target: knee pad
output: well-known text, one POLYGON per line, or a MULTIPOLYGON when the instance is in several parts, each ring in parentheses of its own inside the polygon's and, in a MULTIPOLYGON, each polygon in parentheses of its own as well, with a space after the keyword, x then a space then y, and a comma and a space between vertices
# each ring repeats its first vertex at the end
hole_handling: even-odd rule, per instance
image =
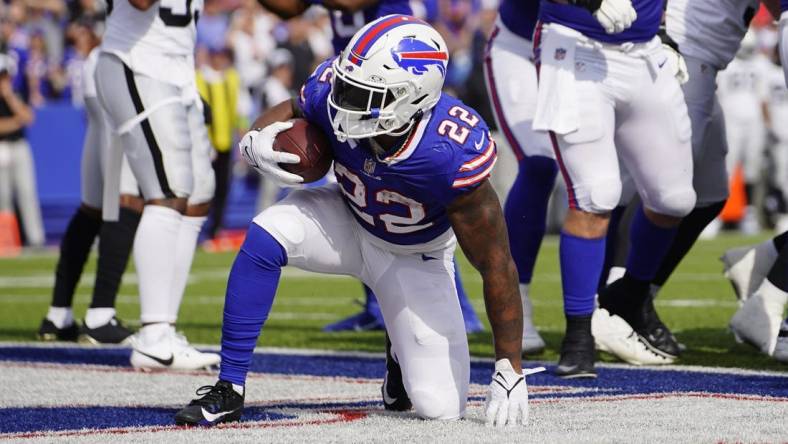
POLYGON ((587 191, 585 196, 578 195, 576 198, 579 209, 597 214, 607 213, 611 211, 618 205, 621 198, 622 190, 622 185, 620 180, 616 179, 604 179, 586 186, 587 191))
POLYGON ((644 199, 644 206, 657 213, 669 216, 678 217, 684 217, 692 211, 696 203, 696 192, 691 188, 676 190, 660 194, 653 199, 644 199))
POLYGON ((412 389, 408 394, 415 410, 418 416, 424 419, 437 420, 456 420, 462 418, 464 414, 464 401, 461 406, 456 399, 456 393, 450 393, 446 390, 440 390, 424 386, 412 389))

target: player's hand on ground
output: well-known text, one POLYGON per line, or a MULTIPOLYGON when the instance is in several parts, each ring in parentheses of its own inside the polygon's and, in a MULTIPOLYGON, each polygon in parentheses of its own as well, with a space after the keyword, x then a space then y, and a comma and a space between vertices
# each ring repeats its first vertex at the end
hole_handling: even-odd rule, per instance
POLYGON ((239 143, 239 147, 242 157, 258 172, 269 177, 282 186, 293 186, 304 182, 302 177, 282 169, 278 164, 297 164, 301 161, 299 156, 291 153, 275 151, 272 146, 277 134, 294 126, 292 122, 275 122, 261 129, 255 129, 247 132, 239 143))
POLYGON ((525 376, 544 371, 544 366, 533 369, 523 370, 521 374, 516 372, 508 359, 501 359, 496 362, 491 384, 488 389, 485 406, 486 426, 525 425, 528 420, 528 393, 525 376))
POLYGON ((608 34, 615 34, 620 33, 631 27, 631 26, 637 18, 637 14, 632 5, 631 0, 602 0, 599 8, 592 13, 608 34))

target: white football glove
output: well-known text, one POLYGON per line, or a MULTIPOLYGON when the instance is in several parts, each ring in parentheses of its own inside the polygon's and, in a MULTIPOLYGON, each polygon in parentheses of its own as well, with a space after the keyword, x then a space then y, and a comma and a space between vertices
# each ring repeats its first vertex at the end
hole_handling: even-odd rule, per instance
POLYGON ((522 374, 515 373, 508 358, 496 361, 495 370, 488 391, 485 404, 486 426, 503 426, 508 425, 513 426, 518 424, 525 425, 528 420, 528 393, 525 376, 544 371, 545 367, 523 370, 522 374))
POLYGON ((670 63, 674 70, 674 75, 681 85, 685 84, 689 81, 690 77, 687 65, 682 55, 671 46, 667 44, 663 44, 663 48, 668 58, 668 63, 670 63))
POLYGON ((623 32, 630 27, 637 18, 637 14, 632 5, 631 0, 602 0, 600 7, 593 14, 608 34, 615 34, 623 32))
POLYGON ((300 157, 295 154, 273 150, 273 143, 277 134, 292 127, 293 122, 275 122, 260 130, 252 130, 246 133, 239 143, 239 149, 243 158, 258 172, 269 177, 281 186, 294 186, 304 182, 302 177, 284 170, 277 164, 296 164, 300 163, 300 157))

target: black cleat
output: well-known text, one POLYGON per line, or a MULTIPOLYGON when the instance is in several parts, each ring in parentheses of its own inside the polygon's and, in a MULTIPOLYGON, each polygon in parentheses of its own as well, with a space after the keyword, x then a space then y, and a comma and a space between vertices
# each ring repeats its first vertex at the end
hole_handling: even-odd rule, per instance
POLYGON ((560 377, 567 379, 580 378, 596 378, 595 361, 595 343, 591 331, 590 322, 591 316, 586 316, 582 317, 568 317, 566 334, 562 342, 559 362, 555 370, 555 374, 560 377))
POLYGON ((124 326, 119 319, 113 317, 108 323, 93 329, 88 328, 84 321, 80 331, 79 338, 79 342, 97 345, 104 344, 126 344, 130 342, 130 338, 133 332, 124 326))
POLYGON ((682 352, 682 346, 664 323, 660 319, 655 309, 653 300, 650 296, 643 307, 644 328, 640 331, 635 329, 636 333, 648 344, 645 344, 656 353, 665 355, 670 358, 677 358, 682 352))
POLYGON ((634 279, 625 274, 622 278, 614 282, 599 292, 599 303, 601 308, 605 308, 612 314, 620 316, 630 325, 644 344, 655 353, 670 359, 676 359, 682 351, 673 334, 659 318, 654 307, 648 284, 634 279))
POLYGON ((79 329, 75 323, 61 329, 56 327, 51 321, 46 318, 44 318, 41 323, 40 327, 37 334, 37 338, 41 341, 49 342, 56 341, 76 341, 79 333, 79 329))
POLYGON ((392 411, 406 411, 411 409, 412 405, 403 383, 402 378, 401 367, 395 359, 391 351, 391 343, 387 334, 386 337, 386 372, 381 389, 385 410, 392 411))
POLYGON ((176 425, 195 425, 212 426, 224 422, 238 421, 242 415, 244 402, 244 395, 237 393, 230 382, 220 380, 213 386, 202 386, 195 392, 203 397, 191 401, 188 406, 178 412, 175 416, 176 425))

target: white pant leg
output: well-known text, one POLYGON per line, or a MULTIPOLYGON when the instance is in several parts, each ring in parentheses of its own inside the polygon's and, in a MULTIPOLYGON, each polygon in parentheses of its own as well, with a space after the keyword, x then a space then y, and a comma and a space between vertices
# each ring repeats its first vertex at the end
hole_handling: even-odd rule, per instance
POLYGON ((774 179, 774 185, 782 191, 784 197, 788 199, 788 140, 783 141, 781 140, 776 143, 772 148, 772 158, 775 162, 774 179))
POLYGON ((391 341, 393 351, 401 366, 404 385, 417 414, 423 418, 449 420, 458 419, 464 416, 467 399, 470 373, 469 353, 466 333, 454 283, 454 270, 453 261, 454 245, 439 251, 424 253, 435 260, 424 261, 421 254, 399 254, 384 250, 364 240, 365 232, 362 236, 362 251, 366 266, 362 280, 376 293, 391 341))
POLYGON ((81 194, 83 203, 93 208, 101 208, 102 204, 104 188, 104 163, 103 154, 109 142, 109 135, 104 119, 103 111, 96 97, 85 97, 85 108, 87 116, 87 128, 82 152, 80 173, 81 179, 81 194))
MULTIPOLYGON (((160 107, 148 117, 125 133, 120 135, 123 150, 146 200, 181 197, 188 197, 193 193, 194 183, 191 149, 192 145, 188 121, 188 107, 179 102, 160 107)), ((182 97, 182 89, 176 86, 134 73, 114 55, 103 53, 99 56, 95 75, 98 96, 112 126, 115 131, 138 115, 162 102, 182 97)))
POLYGON ((614 142, 615 124, 615 115, 614 104, 611 98, 607 96, 602 84, 593 78, 577 80, 577 99, 579 110, 578 130, 564 135, 556 134, 555 139, 557 144, 556 158, 567 188, 570 208, 598 214, 607 213, 618 205, 622 192, 622 182, 617 150, 614 142))
POLYGON ((682 216, 690 212, 695 202, 692 178, 691 128, 681 89, 659 39, 640 44, 615 46, 592 41, 574 31, 560 25, 547 25, 542 28, 540 82, 535 127, 555 131, 558 145, 557 159, 568 186, 570 206, 594 213, 607 213, 619 203, 622 186, 617 151, 646 206, 659 213, 682 216))
POLYGON ((342 200, 338 184, 332 184, 315 188, 294 190, 284 199, 271 206, 255 217, 253 221, 271 234, 284 248, 288 257, 288 264, 309 271, 331 274, 349 275, 360 278, 364 265, 357 230, 361 229, 342 200))
POLYGON ((682 87, 692 126, 693 170, 693 185, 697 195, 696 206, 703 207, 726 200, 728 196, 728 177, 726 165, 726 156, 728 152, 728 144, 723 113, 716 95, 717 83, 716 85, 717 69, 697 58, 685 57, 690 78, 682 87))
POLYGON ((533 43, 511 32, 499 20, 490 38, 488 55, 485 59, 485 78, 492 108, 499 132, 503 134, 519 161, 524 156, 535 156, 554 157, 552 144, 547 133, 534 131, 533 121, 536 111, 537 89, 538 84, 536 68, 533 61, 533 43))
POLYGON ((13 167, 12 163, 11 144, 7 141, 0 141, 0 212, 4 212, 13 211, 13 186, 12 175, 13 167))
POLYGON ((213 199, 215 190, 215 174, 212 166, 211 159, 213 148, 211 145, 204 119, 204 115, 201 109, 195 104, 188 107, 188 113, 189 133, 192 146, 191 154, 192 160, 194 179, 194 187, 193 192, 188 201, 189 205, 195 205, 208 203, 213 199))
POLYGON ((748 122, 744 122, 732 118, 726 117, 726 135, 729 147, 729 153, 726 160, 728 173, 732 175, 736 167, 740 165, 744 167, 745 162, 746 150, 748 146, 747 138, 749 133, 748 128, 748 122))
POLYGON ((270 233, 286 250, 289 265, 313 272, 349 275, 360 279, 376 292, 395 352, 402 368, 405 386, 418 414, 426 418, 457 419, 464 414, 469 382, 469 355, 463 320, 454 285, 453 246, 425 254, 436 259, 424 261, 420 254, 397 253, 373 244, 343 203, 338 184, 330 184, 323 187, 293 190, 287 197, 266 209, 253 221, 270 233))
MULTIPOLYGON (((690 120, 682 91, 670 68, 665 67, 653 73, 644 59, 639 74, 631 77, 633 89, 627 99, 627 105, 617 108, 616 117, 617 124, 616 141, 622 161, 633 180, 646 208, 661 214, 678 217, 683 217, 693 209, 696 199, 692 181, 693 169, 690 120)), ((654 57, 659 57, 659 51, 655 51, 654 57)))
POLYGON ((30 146, 24 138, 11 143, 13 182, 13 188, 20 214, 22 227, 29 245, 34 246, 42 246, 45 241, 45 236, 36 183, 36 174, 30 146))
POLYGON ((746 126, 746 136, 742 143, 744 144, 743 161, 743 170, 746 183, 754 183, 759 182, 762 175, 764 152, 766 141, 766 131, 765 126, 762 120, 757 120, 746 126))

